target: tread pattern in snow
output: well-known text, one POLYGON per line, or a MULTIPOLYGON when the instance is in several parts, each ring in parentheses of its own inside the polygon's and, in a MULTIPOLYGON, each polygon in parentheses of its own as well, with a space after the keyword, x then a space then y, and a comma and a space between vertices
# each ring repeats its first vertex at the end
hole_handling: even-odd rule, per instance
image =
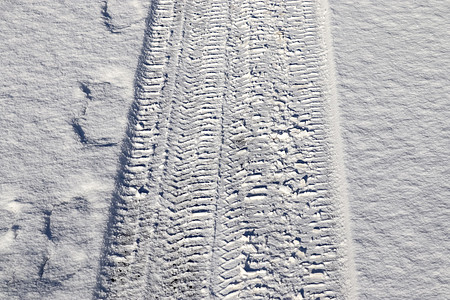
POLYGON ((146 298, 201 299, 212 298, 237 299, 334 299, 340 296, 338 259, 339 241, 338 206, 333 201, 333 188, 330 183, 330 167, 329 138, 326 134, 326 101, 320 75, 326 63, 321 41, 316 1, 228 0, 159 0, 152 3, 140 66, 137 73, 135 102, 132 111, 121 173, 107 234, 104 254, 99 275, 97 297, 102 298, 142 299, 146 298))

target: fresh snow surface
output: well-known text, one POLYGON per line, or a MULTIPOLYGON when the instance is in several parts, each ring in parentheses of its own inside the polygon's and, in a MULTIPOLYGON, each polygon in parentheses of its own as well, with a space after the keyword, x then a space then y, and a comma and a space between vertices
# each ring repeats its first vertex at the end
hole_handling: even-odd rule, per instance
POLYGON ((399 3, 394 1, 258 0, 110 0, 80 1, 18 0, 0 2, 0 131, 0 299, 449 299, 449 183, 449 96, 449 22, 450 4, 446 1, 399 3))
POLYGON ((119 1, 109 1, 108 11, 111 16, 123 16, 120 22, 104 18, 104 3, 100 1, 49 1, 15 0, 0 2, 0 129, 0 299, 90 299, 94 290, 105 226, 117 171, 118 159, 127 121, 127 114, 133 98, 133 78, 142 44, 142 35, 148 10, 148 1, 129 1, 132 5, 119 5, 119 1), (106 21, 121 27, 120 33, 110 33, 106 21))
POLYGON ((338 91, 341 110, 342 135, 345 141, 345 164, 347 172, 350 208, 352 217, 353 241, 360 299, 450 299, 450 95, 450 20, 450 1, 363 1, 338 0, 330 2, 333 13, 332 27, 336 67, 338 74, 338 91))

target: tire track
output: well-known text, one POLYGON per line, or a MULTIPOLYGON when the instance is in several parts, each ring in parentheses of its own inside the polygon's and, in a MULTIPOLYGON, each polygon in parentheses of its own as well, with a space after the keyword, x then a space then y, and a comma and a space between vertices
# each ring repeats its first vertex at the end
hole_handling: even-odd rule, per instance
POLYGON ((141 61, 136 76, 136 92, 117 187, 105 240, 105 248, 98 279, 97 297, 111 299, 206 299, 210 298, 231 299, 335 299, 343 297, 341 258, 344 244, 341 236, 340 211, 333 179, 332 137, 327 133, 330 128, 325 78, 327 56, 322 41, 321 19, 318 1, 228 0, 160 0, 152 2, 141 61))
POLYGON ((225 117, 225 150, 226 164, 223 171, 225 185, 220 219, 219 264, 221 269, 217 294, 222 298, 268 299, 277 297, 301 299, 336 298, 340 296, 337 267, 337 245, 339 237, 332 229, 336 225, 334 215, 338 205, 333 202, 328 178, 329 174, 330 156, 324 131, 326 123, 324 112, 326 107, 320 73, 324 63, 318 35, 316 8, 316 1, 232 1, 233 36, 230 73, 234 79, 230 83, 232 91, 227 99, 229 109, 225 117))
POLYGON ((170 96, 173 92, 174 76, 180 50, 180 35, 183 22, 182 18, 177 17, 176 10, 184 11, 178 2, 167 0, 153 1, 150 9, 144 41, 143 51, 136 76, 136 87, 135 100, 130 113, 127 137, 123 147, 122 168, 119 174, 116 191, 111 209, 111 215, 105 239, 105 247, 98 278, 98 285, 96 296, 102 299, 141 299, 147 273, 148 247, 153 228, 148 225, 148 220, 153 220, 158 213, 158 204, 152 188, 158 178, 158 169, 153 168, 162 160, 160 149, 164 147, 170 115, 170 96))
POLYGON ((157 246, 152 252, 158 253, 159 258, 150 264, 149 270, 162 270, 149 273, 149 287, 148 294, 157 298, 169 295, 178 299, 205 299, 210 293, 210 282, 212 251, 214 236, 214 223, 217 198, 219 158, 220 158, 222 98, 224 86, 223 80, 224 74, 226 32, 223 28, 222 7, 221 1, 190 1, 185 10, 187 21, 184 32, 183 49, 175 88, 172 124, 168 137, 167 164, 164 169, 159 193, 161 204, 164 208, 158 218, 158 227, 155 240, 157 246), (154 285, 154 278, 158 273, 161 278, 158 285, 154 285))

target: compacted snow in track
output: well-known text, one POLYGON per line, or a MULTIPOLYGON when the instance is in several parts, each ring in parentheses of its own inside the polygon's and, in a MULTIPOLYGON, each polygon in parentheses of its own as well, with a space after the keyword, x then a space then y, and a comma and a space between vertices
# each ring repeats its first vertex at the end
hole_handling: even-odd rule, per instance
POLYGON ((190 0, 162 0, 151 3, 145 39, 136 79, 135 101, 130 114, 127 141, 123 148, 122 166, 112 207, 99 274, 96 295, 101 298, 136 299, 205 299, 209 298, 232 299, 341 299, 351 297, 351 271, 344 260, 347 255, 345 216, 345 203, 340 192, 334 139, 329 82, 332 78, 330 74, 323 3, 315 1, 221 0, 200 1, 190 0))
POLYGON ((405 299, 449 299, 449 205, 448 158, 449 83, 448 28, 449 1, 396 1, 208 0, 198 1, 118 0, 36 1, 0 1, 0 129, 0 299, 405 299), (352 235, 347 224, 351 216, 352 235))

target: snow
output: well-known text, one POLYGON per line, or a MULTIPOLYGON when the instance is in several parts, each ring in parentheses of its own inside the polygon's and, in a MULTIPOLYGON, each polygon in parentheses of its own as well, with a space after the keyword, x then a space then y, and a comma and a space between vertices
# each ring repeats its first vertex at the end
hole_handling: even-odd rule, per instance
POLYGON ((446 299, 450 298, 449 247, 450 152, 449 133, 449 24, 450 2, 442 0, 400 2, 396 1, 237 1, 208 1, 176 1, 175 14, 181 18, 192 17, 193 24, 184 24, 186 37, 176 28, 169 42, 167 79, 153 82, 144 76, 160 70, 142 68, 138 58, 142 54, 158 56, 142 46, 151 0, 115 1, 16 0, 0 2, 0 131, 0 299, 90 299, 96 296, 125 295, 135 290, 148 296, 212 295, 210 290, 199 287, 206 283, 220 298, 277 296, 295 299, 331 298, 360 299, 446 299), (121 234, 130 228, 114 225, 114 214, 132 222, 134 218, 111 205, 123 188, 125 169, 136 175, 149 170, 123 161, 127 150, 141 157, 135 161, 154 167, 154 177, 141 186, 141 177, 126 179, 136 184, 125 208, 132 212, 136 201, 139 213, 145 212, 145 227, 134 233, 146 247, 132 244, 140 256, 133 257, 126 287, 106 283, 119 269, 116 259, 127 262, 128 256, 119 257, 109 249, 121 243, 121 234), (172 149, 191 173, 179 174, 177 159, 158 152, 155 161, 145 161, 147 153, 125 143, 128 133, 134 144, 152 137, 145 129, 153 120, 147 118, 130 131, 126 123, 133 120, 133 103, 144 106, 142 94, 135 95, 135 80, 141 80, 146 89, 167 81, 170 89, 160 92, 174 103, 171 128, 163 117, 159 129, 163 134, 154 149, 172 149), (192 208, 173 202, 174 215, 163 210, 171 198, 159 197, 157 192, 177 193, 188 200, 189 193, 214 198, 215 211, 207 204, 199 204, 195 221, 188 214, 192 208), (305 74, 303 64, 289 65, 286 49, 303 49, 309 45, 319 46, 292 55, 314 61, 305 74), (281 82, 300 80, 291 74, 301 74, 314 82, 303 94, 281 82), (195 265, 198 270, 182 272, 191 248, 206 249, 195 265), (294 22, 320 25, 309 28, 315 39, 297 39, 294 22), (306 238, 324 236, 328 222, 334 222, 330 235, 322 239, 338 248, 336 253, 306 238), (184 140, 178 137, 186 130, 192 133, 194 150, 183 150, 184 140), (181 264, 174 276, 165 271, 168 256, 181 264), (318 194, 335 199, 320 209, 313 207, 318 194), (317 15, 305 13, 305 22, 295 14, 317 2, 317 15), (161 270, 145 280, 131 277, 148 269, 161 270), (203 239, 184 237, 191 227, 205 235, 203 239), (217 14, 227 9, 230 19, 209 23, 217 14), (194 64, 210 54, 213 68, 194 64), (199 286, 190 293, 183 282, 185 276, 199 286), (212 105, 202 97, 208 93, 224 106, 212 105), (313 106, 295 103, 294 93, 305 104, 313 94, 313 106), (191 174, 199 178, 208 173, 210 181, 199 184, 191 174), (181 225, 171 227, 169 220, 173 215, 181 225), (210 75, 221 84, 207 86, 210 75), (212 32, 195 31, 206 23, 212 32), (185 186, 176 181, 185 176, 190 184, 185 186), (149 199, 157 199, 154 208, 144 203, 149 199), (210 270, 202 265, 206 260, 214 267, 210 270), (267 53, 274 59, 260 62, 267 53), (183 124, 192 117, 192 128, 183 124), (176 191, 160 181, 179 187, 176 191), (174 242, 181 235, 185 244, 174 242), (324 119, 317 118, 318 106, 324 119), (147 259, 145 251, 155 251, 147 259), (203 81, 201 89, 192 88, 203 81), (200 167, 202 158, 209 162, 200 167), (226 34, 233 36, 226 44, 226 34), (154 245, 145 240, 150 235, 154 245), (177 69, 178 54, 181 67, 177 69))
MULTIPOLYGON (((0 299, 89 299, 92 295, 108 209, 114 184, 120 146, 96 147, 96 143, 121 143, 122 134, 114 135, 114 131, 124 133, 128 108, 132 100, 134 71, 139 53, 144 25, 143 21, 123 31, 121 35, 113 35, 103 26, 101 15, 101 1, 3 1, 0 5, 0 50, 2 54, 0 60, 2 79, 0 85, 2 138, 0 142, 0 208, 1 240, 0 299), (78 119, 85 131, 87 139, 94 141, 93 145, 81 143, 73 127, 73 119, 78 119), (92 91, 91 100, 83 91, 82 83, 92 91), (101 88, 109 85, 106 94, 101 88)), ((140 14, 146 15, 146 9, 141 9, 140 14)))
POLYGON ((352 1, 330 1, 333 12, 333 24, 332 28, 338 78, 338 88, 342 119, 342 132, 345 142, 345 159, 351 208, 353 233, 360 299, 446 299, 450 298, 449 231, 449 209, 450 187, 447 179, 450 173, 449 110, 449 74, 450 60, 448 54, 450 39, 447 16, 450 11, 449 1, 404 2, 400 1, 360 1, 356 4, 352 1))

